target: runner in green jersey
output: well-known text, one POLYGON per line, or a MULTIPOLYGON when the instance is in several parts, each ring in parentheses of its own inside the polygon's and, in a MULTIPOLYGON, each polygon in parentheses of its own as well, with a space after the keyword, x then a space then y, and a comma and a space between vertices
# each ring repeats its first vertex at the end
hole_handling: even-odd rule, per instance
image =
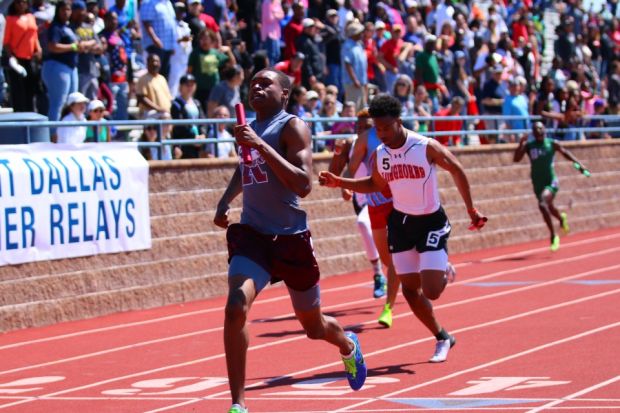
POLYGON ((584 174, 588 171, 578 159, 569 151, 563 147, 556 141, 550 138, 546 138, 546 130, 542 122, 535 122, 532 128, 534 139, 528 141, 528 135, 522 137, 516 150, 513 159, 515 163, 521 161, 527 152, 531 162, 531 177, 533 188, 538 200, 540 209, 551 236, 551 251, 558 251, 561 242, 555 231, 552 221, 552 216, 559 220, 561 226, 566 234, 569 230, 566 213, 558 211, 553 202, 559 188, 554 168, 554 156, 556 151, 560 153, 567 159, 573 162, 578 170, 584 174))

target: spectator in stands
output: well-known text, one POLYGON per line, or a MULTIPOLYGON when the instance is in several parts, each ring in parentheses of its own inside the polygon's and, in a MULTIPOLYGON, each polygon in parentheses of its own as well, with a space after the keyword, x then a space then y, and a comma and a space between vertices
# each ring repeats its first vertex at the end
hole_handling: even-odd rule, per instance
MULTIPOLYGON (((340 29, 338 11, 334 9, 329 9, 326 14, 326 22, 320 34, 325 50, 326 63, 328 72, 326 80, 326 84, 333 84, 342 89, 343 87, 342 78, 346 78, 346 74, 342 71, 341 62, 341 52, 344 52, 343 45, 345 42, 340 29)), ((361 34, 357 40, 361 40, 361 34)))
POLYGON ((99 37, 95 35, 93 25, 85 21, 87 16, 86 5, 83 0, 74 0, 72 3, 71 26, 77 37, 79 42, 84 46, 78 55, 78 90, 90 100, 97 98, 99 87, 98 79, 100 76, 100 71, 97 62, 96 55, 101 55, 104 51, 99 37))
POLYGON ((140 18, 142 23, 144 35, 142 38, 143 48, 150 54, 155 54, 159 56, 161 63, 161 74, 164 78, 168 77, 170 70, 170 59, 174 51, 177 40, 176 19, 176 15, 171 1, 167 0, 144 0, 140 7, 140 18))
POLYGON ((439 93, 441 85, 440 82, 440 70, 436 54, 436 48, 437 38, 433 35, 428 35, 425 39, 424 50, 416 55, 415 62, 415 85, 424 85, 432 103, 432 108, 433 112, 437 111, 439 107, 439 93))
POLYGON ((346 33, 348 38, 343 45, 343 54, 342 58, 343 66, 343 78, 342 83, 344 87, 345 96, 345 100, 354 102, 356 106, 356 112, 366 106, 368 98, 368 67, 367 56, 361 42, 364 26, 356 22, 354 22, 346 27, 346 33))
MULTIPOLYGON (((502 79, 504 68, 500 65, 496 65, 492 71, 492 75, 484 84, 481 95, 481 100, 484 110, 484 114, 499 116, 502 114, 502 108, 506 94, 504 83, 502 79)), ((485 121, 488 129, 499 129, 500 122, 496 119, 485 121)))
MULTIPOLYGON (((467 72, 467 61, 465 52, 458 50, 455 54, 455 63, 452 69, 450 80, 451 88, 450 86, 450 91, 453 96, 461 96, 467 104, 470 101, 472 97, 470 93, 470 87, 473 81, 473 80, 467 72)), ((466 114, 466 111, 461 114, 466 114)))
POLYGON ((296 52, 294 56, 291 58, 278 63, 273 67, 276 69, 281 71, 287 75, 291 78, 291 83, 296 86, 301 85, 302 79, 302 67, 305 56, 302 52, 296 52))
MULTIPOLYGON (((604 100, 599 98, 594 103, 594 115, 604 115, 606 111, 606 106, 604 100)), ((611 134, 608 132, 592 132, 588 135, 587 139, 611 139, 611 134)), ((602 119, 593 119, 589 121, 588 127, 597 128, 601 128, 609 126, 606 121, 602 119)))
MULTIPOLYGON (((355 133, 355 121, 338 121, 340 122, 335 122, 331 129, 332 134, 340 134, 355 133)), ((343 106, 343 110, 340 114, 341 117, 355 117, 356 113, 356 106, 355 102, 350 101, 346 101, 343 106)))
MULTIPOLYGON (((196 90, 196 81, 193 75, 187 74, 181 77, 179 89, 180 94, 173 100, 171 108, 171 119, 194 119, 192 120, 204 119, 205 115, 201 106, 200 102, 193 98, 196 90)), ((172 130, 172 139, 204 139, 205 135, 203 128, 196 125, 175 125, 172 130)), ((204 149, 204 145, 182 145, 178 147, 177 153, 180 151, 182 159, 199 158, 201 153, 204 149)))
POLYGON ((616 60, 611 63, 608 84, 608 90, 609 96, 608 100, 609 106, 613 109, 620 106, 620 61, 616 60))
POLYGON ((284 59, 290 59, 297 51, 297 39, 302 33, 304 29, 303 27, 303 23, 305 12, 303 5, 298 2, 294 2, 292 8, 293 12, 293 16, 289 23, 286 26, 284 30, 284 59))
POLYGON ((323 81, 325 70, 325 63, 324 58, 320 50, 318 42, 316 38, 317 34, 317 26, 313 19, 307 18, 303 20, 303 32, 296 40, 296 46, 297 50, 301 51, 305 56, 304 62, 302 66, 302 83, 306 88, 310 88, 318 81, 323 81))
MULTIPOLYGON (((319 117, 319 101, 320 101, 318 93, 314 90, 309 90, 306 94, 304 109, 306 114, 306 118, 319 117)), ((309 122, 310 129, 313 135, 323 134, 324 131, 322 122, 309 122)))
POLYGON ((100 34, 100 33, 104 28, 104 24, 105 26, 104 20, 100 16, 101 11, 99 7, 98 0, 86 0, 86 4, 87 12, 93 15, 94 17, 93 25, 93 29, 96 35, 100 34))
POLYGON ((106 50, 110 67, 110 87, 113 95, 114 105, 112 116, 113 120, 124 120, 128 119, 128 103, 129 99, 128 68, 129 64, 127 51, 123 40, 119 33, 118 26, 118 14, 114 11, 110 11, 105 14, 104 22, 105 26, 100 36, 105 39, 107 46, 106 50))
MULTIPOLYGON (((328 118, 338 118, 338 113, 336 105, 337 100, 335 95, 331 94, 326 94, 326 95, 322 102, 322 108, 320 114, 321 117, 328 118)), ((332 125, 333 127, 334 122, 323 122, 323 130, 326 132, 331 131, 332 125)))
MULTIPOLYGON (((154 143, 159 141, 159 133, 161 133, 161 139, 168 139, 170 134, 171 125, 165 125, 161 126, 155 125, 147 125, 143 127, 143 132, 139 139, 139 142, 143 142, 154 143)), ((155 146, 141 147, 140 151, 146 160, 173 160, 173 152, 170 145, 162 145, 159 147, 155 146)), ((161 120, 163 121, 171 119, 170 114, 153 111, 149 111, 146 116, 145 120, 161 120)), ((174 159, 179 158, 182 154, 177 150, 175 150, 174 159)))
POLYGON ((77 70, 78 52, 87 49, 87 45, 79 42, 75 33, 69 26, 69 21, 71 14, 71 5, 62 0, 57 3, 54 18, 47 32, 48 36, 47 54, 45 55, 42 70, 42 78, 48 92, 49 108, 48 115, 49 121, 56 121, 60 119, 60 112, 70 93, 76 92, 78 88, 78 75, 77 70))
MULTIPOLYGON (((432 104, 429 97, 428 93, 424 85, 419 85, 415 87, 414 100, 414 116, 419 117, 430 117, 432 110, 432 104)), ((429 131, 429 126, 430 122, 427 120, 416 120, 416 124, 414 124, 414 129, 421 133, 429 131)))
POLYGON ((212 117, 215 109, 219 106, 226 106, 229 110, 230 114, 234 112, 234 108, 236 104, 241 102, 240 93, 240 87, 244 80, 244 72, 240 65, 234 65, 223 70, 222 79, 211 91, 209 98, 207 110, 207 116, 212 117))
POLYGON ((172 99, 166 78, 160 74, 161 62, 158 54, 150 54, 147 59, 147 66, 148 72, 138 79, 136 87, 136 94, 140 110, 140 115, 144 118, 151 110, 160 113, 169 113, 171 105, 172 99))
POLYGON ((217 39, 216 41, 217 47, 220 47, 222 43, 219 26, 213 17, 203 12, 203 7, 200 0, 188 0, 188 12, 186 18, 186 22, 188 23, 193 39, 193 43, 192 45, 194 48, 199 47, 199 36, 202 31, 209 30, 215 33, 217 39))
MULTIPOLYGON (((502 116, 521 116, 521 119, 510 119, 506 121, 507 123, 508 129, 519 129, 523 130, 530 129, 529 114, 529 103, 527 98, 524 93, 527 83, 524 77, 519 76, 509 79, 508 85, 508 90, 509 94, 505 97, 502 107, 502 116)), ((510 134, 508 137, 508 141, 513 143, 518 142, 518 138, 517 134, 510 134)))
POLYGON ((279 23, 284 17, 284 12, 281 4, 281 0, 262 0, 261 13, 261 39, 263 48, 267 51, 267 55, 272 66, 276 64, 280 59, 280 50, 281 28, 279 23))
POLYGON ((134 48, 134 41, 141 39, 141 33, 135 19, 134 10, 126 0, 115 0, 115 3, 109 8, 108 12, 112 12, 116 13, 118 25, 116 30, 123 41, 126 54, 127 66, 126 75, 127 83, 131 85, 134 81, 133 68, 134 57, 135 53, 134 48))
MULTIPOLYGON (((208 144, 207 157, 225 158, 236 157, 237 153, 233 142, 219 142, 216 144, 208 144)), ((208 137, 220 140, 233 140, 234 138, 226 128, 226 124, 217 124, 211 131, 208 137)), ((214 118, 219 119, 226 119, 232 117, 227 107, 221 106, 214 109, 214 118)))
POLYGON ((385 67, 385 80, 387 91, 392 91, 399 73, 400 57, 401 52, 404 46, 404 42, 402 39, 403 26, 397 24, 392 27, 390 40, 386 41, 380 48, 378 59, 385 67))
MULTIPOLYGON (((437 120, 434 122, 435 126, 435 131, 444 132, 452 131, 457 132, 453 135, 436 136, 435 139, 445 146, 457 146, 461 144, 461 132, 463 129, 463 120, 457 119, 453 120, 437 120)), ((465 103, 463 98, 457 96, 452 98, 450 105, 443 109, 440 109, 435 115, 436 117, 455 116, 460 116, 463 107, 465 103)))
POLYGON ((287 105, 286 112, 292 114, 301 118, 304 118, 306 113, 304 107, 306 103, 306 97, 307 91, 305 87, 301 86, 295 86, 291 90, 287 105))
POLYGON ((171 66, 168 81, 171 94, 174 98, 178 93, 179 87, 179 82, 182 76, 187 72, 188 60, 192 50, 192 33, 188 24, 184 19, 186 12, 186 8, 185 3, 179 1, 175 3, 177 38, 177 42, 175 46, 173 57, 171 61, 171 66))
POLYGON ((196 97, 200 102, 203 107, 207 107, 209 96, 212 89, 220 80, 220 70, 227 66, 235 66, 236 60, 229 46, 224 46, 218 47, 218 38, 215 32, 209 30, 205 30, 199 34, 199 47, 194 49, 190 55, 188 63, 188 73, 193 74, 196 79, 197 86, 196 97))
MULTIPOLYGON (((398 99, 402 106, 401 118, 414 116, 415 113, 414 109, 413 86, 412 80, 408 75, 402 74, 397 77, 396 82, 392 91, 392 95, 398 99)), ((403 124, 405 128, 413 130, 414 126, 413 121, 409 120, 403 120, 403 124)))
MULTIPOLYGON (((89 126, 87 129, 85 141, 88 142, 109 142, 111 139, 111 132, 109 126, 89 126)), ((106 114, 106 109, 103 102, 100 100, 96 99, 89 102, 87 109, 88 116, 88 120, 100 122, 101 121, 105 121, 104 115, 106 114)))
MULTIPOLYGON (((38 64, 42 57, 42 51, 38 37, 37 25, 33 14, 29 12, 27 0, 14 0, 9 7, 6 20, 6 27, 3 31, 4 39, 2 43, 4 47, 2 53, 4 61, 10 62, 7 67, 8 81, 11 93, 11 106, 15 112, 33 112, 36 108, 35 102, 36 88, 40 81, 39 77, 38 64)), ((4 72, 0 67, 0 82, 4 85, 4 72)), ((1 98, 0 105, 5 100, 1 98)))
MULTIPOLYGON (((79 92, 73 92, 68 97, 66 104, 61 113, 62 121, 65 122, 86 121, 85 115, 87 104, 90 100, 79 92)), ((56 142, 73 144, 82 143, 85 141, 87 133, 87 126, 64 126, 58 128, 56 133, 57 137, 56 142)))

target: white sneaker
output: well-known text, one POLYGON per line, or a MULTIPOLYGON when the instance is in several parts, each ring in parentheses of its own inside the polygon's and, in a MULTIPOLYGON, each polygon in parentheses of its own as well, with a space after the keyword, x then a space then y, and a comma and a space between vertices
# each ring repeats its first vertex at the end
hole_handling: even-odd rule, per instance
POLYGON ((452 336, 450 336, 450 339, 442 340, 437 341, 434 355, 429 359, 429 363, 438 363, 443 362, 447 360, 448 353, 451 347, 453 347, 456 342, 455 338, 452 336))
POLYGON ((449 262, 448 262, 446 270, 446 277, 448 282, 450 283, 454 282, 454 281, 456 277, 456 270, 454 266, 449 262))

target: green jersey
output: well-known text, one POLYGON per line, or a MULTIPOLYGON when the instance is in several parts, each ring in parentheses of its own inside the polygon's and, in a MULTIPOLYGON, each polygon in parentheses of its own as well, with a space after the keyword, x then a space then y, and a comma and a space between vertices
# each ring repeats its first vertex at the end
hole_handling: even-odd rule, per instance
POLYGON ((531 179, 534 187, 534 191, 538 194, 546 187, 550 186, 557 187, 557 180, 554 168, 554 158, 555 152, 553 139, 549 138, 546 138, 541 142, 534 140, 527 142, 526 149, 531 162, 531 179))

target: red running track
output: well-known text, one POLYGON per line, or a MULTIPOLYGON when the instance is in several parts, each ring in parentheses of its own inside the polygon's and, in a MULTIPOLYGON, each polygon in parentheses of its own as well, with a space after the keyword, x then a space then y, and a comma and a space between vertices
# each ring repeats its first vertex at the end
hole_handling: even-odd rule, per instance
MULTIPOLYGON (((458 338, 446 364, 427 364, 434 347, 434 339, 412 315, 401 296, 396 304, 394 326, 386 330, 375 322, 384 301, 372 299, 371 275, 359 273, 330 278, 321 282, 324 311, 337 317, 344 326, 359 331, 370 377, 362 391, 352 392, 345 381, 337 350, 324 342, 309 342, 294 319, 285 288, 268 288, 254 305, 251 315, 247 402, 251 412, 335 412, 490 411, 507 412, 567 411, 571 412, 620 411, 620 361, 614 352, 620 345, 620 261, 620 228, 563 237, 561 251, 551 254, 546 243, 538 242, 453 256, 458 272, 458 278, 434 305, 441 324, 458 338)), ((229 406, 222 338, 224 297, 209 300, 8 333, 0 337, 0 412, 153 412, 226 412, 229 406)))

